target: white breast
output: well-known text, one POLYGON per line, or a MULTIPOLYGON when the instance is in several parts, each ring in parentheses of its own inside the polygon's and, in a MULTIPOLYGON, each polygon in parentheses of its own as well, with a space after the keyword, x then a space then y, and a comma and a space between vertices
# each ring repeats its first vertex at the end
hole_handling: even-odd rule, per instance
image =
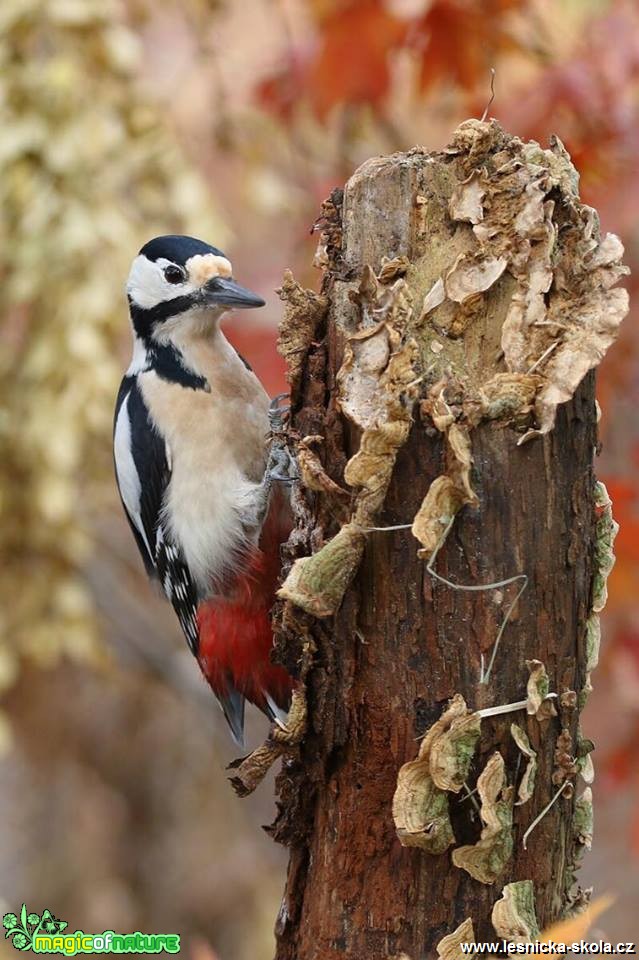
POLYGON ((268 397, 254 374, 247 370, 220 332, 211 341, 180 344, 186 359, 197 373, 207 378, 212 392, 195 390, 162 380, 152 370, 141 374, 139 380, 144 398, 154 424, 161 432, 170 451, 172 473, 164 504, 164 519, 168 531, 181 547, 200 595, 214 594, 226 572, 234 566, 248 543, 256 544, 260 533, 259 516, 262 497, 261 481, 264 469, 268 428, 268 397))

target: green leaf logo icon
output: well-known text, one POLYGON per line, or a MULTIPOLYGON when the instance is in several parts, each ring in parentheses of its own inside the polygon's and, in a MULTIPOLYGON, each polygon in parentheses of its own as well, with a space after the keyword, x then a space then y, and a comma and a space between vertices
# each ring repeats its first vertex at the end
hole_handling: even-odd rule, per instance
POLYGON ((11 942, 15 949, 22 951, 31 949, 34 937, 41 932, 51 935, 62 933, 67 927, 67 922, 58 919, 48 910, 44 910, 42 915, 34 912, 27 913, 26 904, 23 903, 19 916, 10 912, 3 915, 3 926, 5 930, 5 939, 11 938, 11 942))

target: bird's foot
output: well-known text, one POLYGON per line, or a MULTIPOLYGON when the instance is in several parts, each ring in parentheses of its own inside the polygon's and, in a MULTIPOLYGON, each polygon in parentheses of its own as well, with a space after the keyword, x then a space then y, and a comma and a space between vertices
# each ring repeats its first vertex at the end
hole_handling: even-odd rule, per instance
POLYGON ((299 472, 295 456, 289 449, 285 439, 275 436, 272 440, 264 476, 269 487, 272 482, 279 482, 289 484, 293 483, 300 478, 299 472))
POLYGON ((264 477, 267 484, 274 482, 292 483, 299 479, 299 472, 296 460, 288 445, 285 429, 290 409, 289 405, 282 406, 282 401, 288 398, 288 394, 280 394, 271 400, 268 414, 271 433, 271 442, 264 477))
POLYGON ((272 398, 269 404, 268 415, 271 432, 275 433, 283 431, 286 422, 290 411, 290 403, 283 404, 283 401, 290 399, 288 393, 282 393, 272 398))

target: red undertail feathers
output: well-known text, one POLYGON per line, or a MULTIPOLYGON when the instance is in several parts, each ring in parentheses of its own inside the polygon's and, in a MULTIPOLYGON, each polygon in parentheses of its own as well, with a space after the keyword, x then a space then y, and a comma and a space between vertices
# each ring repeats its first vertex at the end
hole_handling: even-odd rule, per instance
POLYGON ((287 537, 291 527, 290 515, 277 489, 262 531, 259 545, 234 581, 232 588, 225 597, 216 597, 199 605, 198 620, 200 639, 198 659, 203 673, 220 702, 235 739, 242 743, 245 698, 273 719, 275 707, 287 712, 294 681, 285 670, 270 660, 273 639, 270 618, 280 571, 280 545, 287 537))

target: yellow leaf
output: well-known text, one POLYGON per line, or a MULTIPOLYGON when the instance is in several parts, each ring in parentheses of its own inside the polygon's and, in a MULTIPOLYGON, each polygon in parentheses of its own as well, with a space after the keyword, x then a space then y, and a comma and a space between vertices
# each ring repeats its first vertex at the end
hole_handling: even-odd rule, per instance
POLYGON ((584 911, 576 916, 556 923, 541 935, 541 942, 546 943, 551 941, 564 944, 570 944, 584 936, 590 929, 595 920, 613 903, 614 897, 605 895, 592 902, 584 911))

